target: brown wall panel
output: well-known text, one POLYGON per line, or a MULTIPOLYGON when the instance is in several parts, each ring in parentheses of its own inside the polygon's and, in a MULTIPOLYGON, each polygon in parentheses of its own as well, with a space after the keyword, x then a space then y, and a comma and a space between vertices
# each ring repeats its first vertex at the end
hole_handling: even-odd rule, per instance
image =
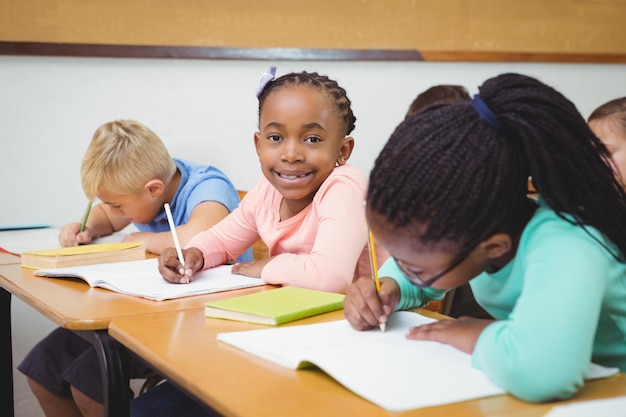
POLYGON ((281 0, 0 0, 0 42, 155 46, 244 49, 395 50, 429 52, 422 55, 452 60, 476 57, 491 57, 496 60, 504 54, 519 54, 528 58, 557 55, 576 56, 577 60, 622 62, 626 53, 626 0, 321 0, 315 1, 281 0))

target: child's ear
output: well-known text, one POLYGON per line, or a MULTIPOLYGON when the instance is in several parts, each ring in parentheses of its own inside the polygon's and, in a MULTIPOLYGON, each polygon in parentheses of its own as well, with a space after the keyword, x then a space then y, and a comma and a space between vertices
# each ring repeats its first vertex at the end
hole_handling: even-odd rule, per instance
POLYGON ((337 158, 337 165, 340 166, 345 164, 351 155, 354 147, 354 139, 350 136, 346 136, 343 140, 339 149, 339 154, 337 158))
POLYGON ((260 132, 255 132, 254 135, 254 143, 257 154, 258 155, 260 155, 260 132))
POLYGON ((480 245, 483 249, 489 259, 496 259, 501 257, 505 255, 510 252, 513 248, 513 244, 512 239, 510 235, 505 233, 496 233, 483 241, 480 245))
POLYGON ((149 181, 144 185, 144 189, 153 197, 157 197, 161 196, 164 191, 164 184, 161 180, 157 179, 154 179, 149 181))

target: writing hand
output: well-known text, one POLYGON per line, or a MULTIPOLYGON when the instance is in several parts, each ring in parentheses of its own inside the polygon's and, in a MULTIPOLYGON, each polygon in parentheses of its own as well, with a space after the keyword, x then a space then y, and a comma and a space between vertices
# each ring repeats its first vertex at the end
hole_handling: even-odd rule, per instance
POLYGON ((204 258, 201 251, 197 248, 191 248, 183 250, 183 255, 185 259, 185 265, 181 264, 177 256, 176 249, 172 247, 167 247, 161 254, 158 259, 158 268, 160 273, 165 280, 174 283, 188 283, 192 281, 196 272, 202 270, 204 263, 204 258))
POLYGON ((77 222, 65 224, 61 230, 59 234, 58 240, 60 245, 64 247, 72 246, 76 246, 80 244, 86 244, 91 242, 94 238, 90 229, 86 228, 83 232, 80 232, 81 224, 77 222))
POLYGON ((399 295, 400 291, 396 282, 389 278, 383 278, 380 280, 381 286, 378 293, 375 284, 371 277, 361 277, 348 287, 344 301, 344 315, 353 328, 360 330, 366 330, 374 327, 378 327, 381 323, 386 323, 388 317, 394 310, 399 300, 399 295))

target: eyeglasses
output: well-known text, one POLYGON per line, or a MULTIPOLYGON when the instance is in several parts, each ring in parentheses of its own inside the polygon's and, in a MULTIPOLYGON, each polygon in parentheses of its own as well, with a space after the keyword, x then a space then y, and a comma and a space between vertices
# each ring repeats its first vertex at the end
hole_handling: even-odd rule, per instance
POLYGON ((473 248, 470 250, 468 250, 463 253, 448 267, 439 273, 430 278, 425 280, 419 276, 419 274, 412 270, 402 261, 396 258, 393 258, 396 262, 400 269, 409 281, 415 286, 422 289, 429 287, 441 278, 454 269, 463 262, 466 261, 465 260, 473 250, 473 248))
POLYGON ((429 287, 438 280, 451 270, 453 268, 447 268, 443 271, 426 280, 420 277, 418 273, 409 269, 407 265, 403 262, 396 258, 393 258, 396 262, 400 269, 409 281, 414 285, 419 288, 425 288, 429 287))

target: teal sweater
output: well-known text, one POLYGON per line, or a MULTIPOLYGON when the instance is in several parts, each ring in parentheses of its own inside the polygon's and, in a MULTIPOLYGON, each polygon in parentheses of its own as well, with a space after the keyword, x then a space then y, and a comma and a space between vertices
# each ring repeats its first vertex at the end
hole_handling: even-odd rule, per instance
MULTIPOLYGON (((517 397, 532 402, 569 398, 574 395, 583 384, 589 362, 626 370, 626 265, 615 260, 608 251, 582 229, 561 219, 551 210, 542 204, 523 232, 515 258, 500 270, 494 273, 484 272, 469 281, 477 302, 497 320, 482 331, 473 352, 472 365, 485 372, 492 380, 517 397)), ((420 306, 432 299, 441 298, 443 292, 430 288, 422 290, 410 284, 391 258, 381 268, 380 275, 393 278, 400 285, 401 297, 397 310, 420 306)), ((587 229, 615 253, 614 245, 592 228, 587 229)))

